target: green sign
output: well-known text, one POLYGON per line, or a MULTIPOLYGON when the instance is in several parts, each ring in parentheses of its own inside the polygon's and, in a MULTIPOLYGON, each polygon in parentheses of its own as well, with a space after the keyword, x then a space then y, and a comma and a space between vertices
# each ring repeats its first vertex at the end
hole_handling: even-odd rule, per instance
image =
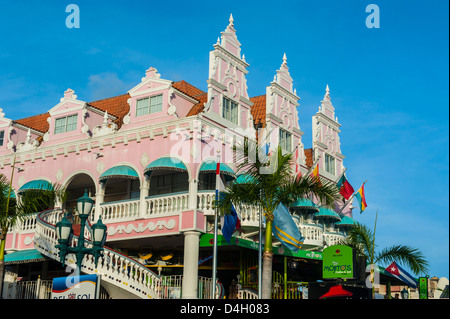
POLYGON ((419 299, 428 299, 428 278, 426 277, 419 277, 419 299))
POLYGON ((334 245, 327 248, 323 250, 323 278, 353 278, 353 252, 352 248, 344 245, 334 245))
MULTIPOLYGON (((282 246, 278 247, 273 247, 273 253, 279 255, 293 257, 309 259, 320 260, 322 259, 322 252, 314 252, 302 250, 299 250, 295 253, 287 249, 282 246)), ((230 244, 228 243, 222 235, 218 235, 217 246, 224 246, 233 245, 254 250, 258 250, 258 243, 251 240, 239 238, 231 237, 230 244)), ((214 240, 214 234, 203 234, 200 238, 200 247, 212 247, 214 240)))

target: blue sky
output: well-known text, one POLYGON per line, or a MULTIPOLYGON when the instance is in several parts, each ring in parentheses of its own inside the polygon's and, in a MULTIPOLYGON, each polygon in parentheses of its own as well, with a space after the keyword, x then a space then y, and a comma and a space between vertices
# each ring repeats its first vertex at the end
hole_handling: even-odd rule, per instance
POLYGON ((373 0, 369 1, 227 1, 227 5, 212 1, 171 1, 169 6, 161 1, 8 1, 0 0, 0 105, 7 118, 17 119, 45 112, 57 104, 66 88, 73 88, 81 101, 90 101, 124 93, 138 83, 148 67, 156 67, 163 78, 176 81, 183 79, 206 91, 209 53, 232 13, 237 34, 247 61, 250 65, 247 80, 249 96, 262 95, 281 63, 284 52, 298 93, 301 98, 299 110, 300 126, 305 133, 303 141, 306 148, 311 147, 311 116, 316 113, 328 83, 339 121, 342 125, 340 137, 348 179, 356 190, 366 179, 367 210, 361 215, 355 210, 356 220, 372 227, 378 210, 377 241, 380 249, 395 244, 405 244, 421 249, 431 264, 429 276, 448 276, 449 262, 449 151, 448 2, 440 0, 402 1, 373 0), (65 24, 67 4, 78 4, 80 11, 80 29, 68 29, 65 24), (372 2, 380 8, 380 29, 366 28, 366 6, 372 2))

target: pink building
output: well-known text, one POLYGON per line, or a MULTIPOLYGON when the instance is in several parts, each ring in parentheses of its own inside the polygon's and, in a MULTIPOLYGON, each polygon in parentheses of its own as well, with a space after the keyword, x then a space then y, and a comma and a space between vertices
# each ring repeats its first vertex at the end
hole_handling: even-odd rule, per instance
MULTIPOLYGON (((202 267, 198 260, 209 256, 210 250, 202 247, 199 238, 212 233, 214 218, 213 203, 215 184, 215 162, 219 153, 223 177, 230 182, 237 177, 231 153, 232 146, 244 137, 255 138, 256 132, 269 138, 272 146, 279 144, 288 152, 295 152, 296 169, 305 174, 318 161, 321 177, 335 182, 344 170, 339 138, 340 126, 332 104, 328 87, 317 113, 313 116, 312 149, 304 149, 297 108, 300 100, 289 71, 286 55, 282 56, 280 68, 274 71, 274 80, 267 85, 265 95, 248 97, 246 76, 250 68, 241 50, 232 17, 210 52, 209 73, 206 88, 199 89, 184 81, 174 82, 163 77, 156 68, 150 67, 135 87, 121 95, 97 101, 82 101, 71 88, 66 90, 59 101, 46 113, 12 121, 0 112, 0 173, 8 177, 12 176, 15 197, 19 200, 22 193, 33 187, 50 183, 65 186, 70 194, 68 201, 56 206, 69 211, 86 190, 96 204, 91 217, 92 224, 100 217, 108 227, 107 246, 113 249, 108 251, 110 267, 105 264, 94 270, 88 260, 84 272, 98 272, 103 274, 102 282, 112 297, 160 298, 163 275, 183 278, 181 293, 184 299, 200 297, 198 282, 207 281, 207 275, 201 276, 202 267), (125 269, 133 269, 133 276, 125 269)), ((305 251, 316 251, 318 256, 325 245, 332 245, 345 236, 345 226, 352 224, 350 204, 342 215, 317 215, 318 209, 308 201, 290 208, 305 240, 305 251)), ((43 214, 30 216, 7 234, 6 250, 11 254, 35 249, 46 258, 58 259, 52 227, 62 215, 60 209, 43 214)), ((254 243, 259 221, 257 209, 249 207, 240 211, 242 228, 234 237, 254 243)), ((14 278, 14 263, 10 263, 9 278, 14 278)), ((174 295, 180 297, 180 291, 174 290, 174 295)))

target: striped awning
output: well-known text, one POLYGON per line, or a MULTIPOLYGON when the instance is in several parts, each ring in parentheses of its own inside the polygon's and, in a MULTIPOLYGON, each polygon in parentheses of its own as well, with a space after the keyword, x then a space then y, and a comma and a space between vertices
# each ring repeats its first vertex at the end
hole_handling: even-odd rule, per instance
MULTIPOLYGON (((200 169, 200 173, 215 173, 216 171, 217 165, 216 161, 211 160, 207 160, 201 165, 200 169)), ((220 173, 234 178, 235 174, 233 170, 227 165, 222 163, 220 163, 220 173)))
POLYGON ((341 218, 337 213, 332 210, 328 208, 322 207, 320 207, 318 212, 314 214, 314 217, 319 218, 328 218, 340 221, 341 219, 341 218))
POLYGON ((157 170, 169 170, 182 172, 187 171, 187 168, 185 164, 180 160, 176 158, 170 157, 162 157, 150 163, 144 170, 144 174, 150 174, 152 171, 157 170))
POLYGON ((27 250, 14 252, 12 253, 6 254, 4 258, 5 262, 6 265, 17 264, 36 262, 42 261, 46 260, 46 257, 39 252, 39 251, 35 249, 30 249, 32 250, 27 250))
POLYGON ((25 191, 32 190, 53 190, 53 187, 50 182, 43 180, 34 180, 24 184, 19 190, 18 192, 19 194, 25 191))
POLYGON ((139 175, 138 174, 134 169, 129 166, 125 165, 119 165, 121 166, 116 166, 111 168, 107 170, 100 176, 99 181, 104 181, 108 179, 115 178, 139 179, 139 175))

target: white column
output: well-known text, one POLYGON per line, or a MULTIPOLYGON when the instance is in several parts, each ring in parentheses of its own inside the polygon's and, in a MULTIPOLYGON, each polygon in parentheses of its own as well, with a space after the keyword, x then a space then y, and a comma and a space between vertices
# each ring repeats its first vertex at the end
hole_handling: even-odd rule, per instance
POLYGON ((104 198, 105 194, 106 183, 100 182, 95 196, 95 210, 94 223, 97 222, 97 221, 101 215, 101 207, 100 205, 104 202, 104 198))
POLYGON ((199 239, 200 233, 193 231, 189 231, 184 233, 185 238, 184 247, 184 266, 183 271, 182 294, 182 299, 198 299, 198 269, 199 247, 199 239))
POLYGON ((139 213, 139 217, 144 219, 147 212, 147 209, 145 199, 148 196, 149 192, 150 181, 148 176, 145 176, 143 180, 142 184, 140 188, 140 198, 139 213))
POLYGON ((198 185, 198 181, 195 179, 190 179, 189 182, 189 209, 192 210, 196 210, 197 208, 197 201, 198 185))

